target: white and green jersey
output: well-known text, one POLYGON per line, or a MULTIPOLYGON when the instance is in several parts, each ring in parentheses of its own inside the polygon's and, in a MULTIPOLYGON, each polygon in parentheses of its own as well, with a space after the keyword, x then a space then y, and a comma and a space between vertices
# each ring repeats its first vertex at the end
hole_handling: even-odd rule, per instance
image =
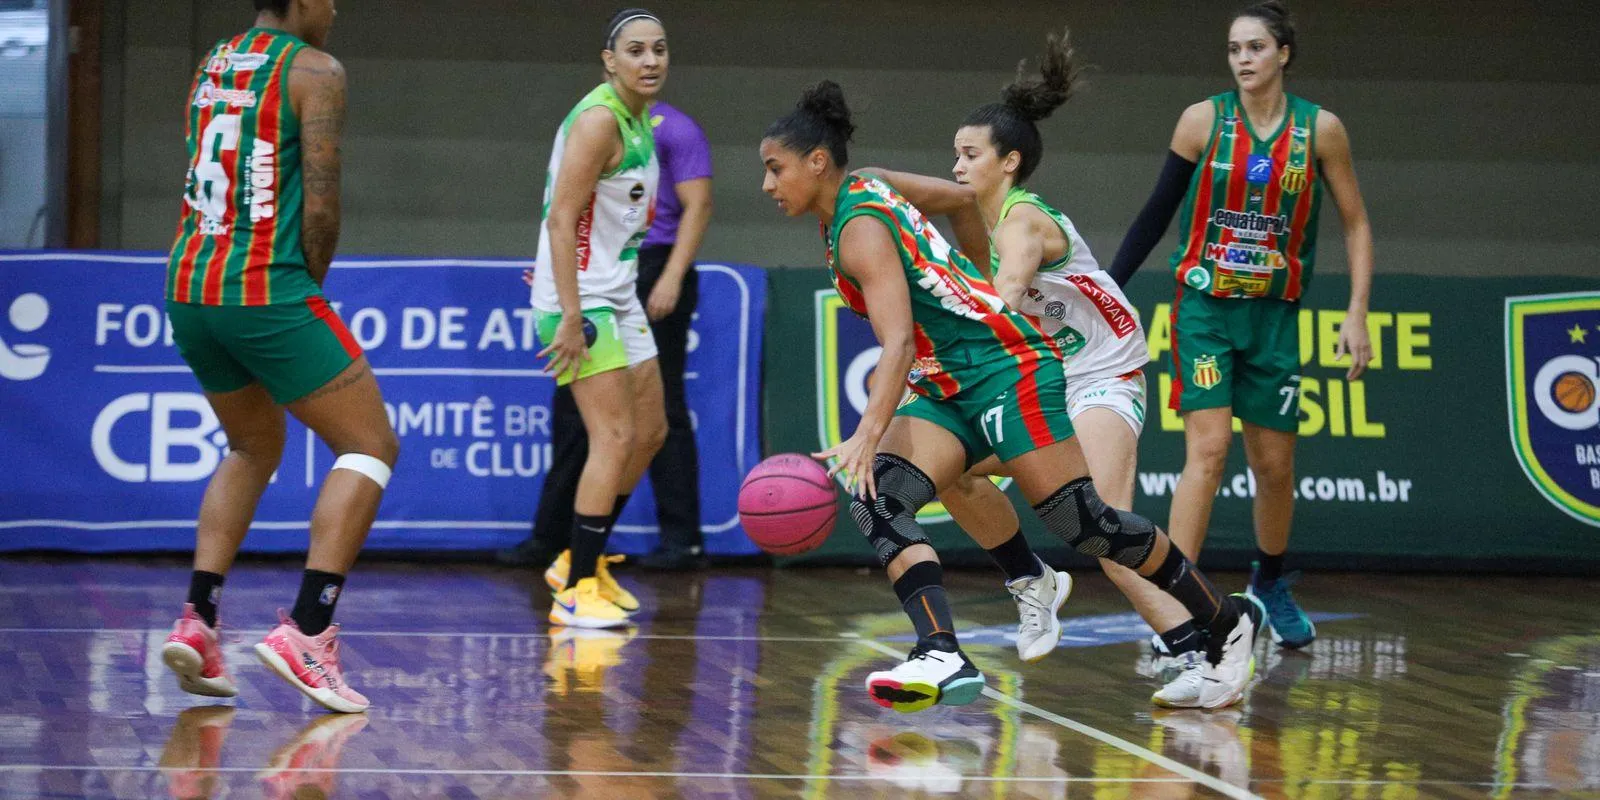
MULTIPOLYGON (((1021 311, 1040 320, 1041 326, 1062 348, 1068 380, 1120 376, 1141 368, 1149 359, 1145 335, 1134 308, 1109 274, 1102 270, 1072 222, 1066 216, 1023 187, 1013 187, 1006 197, 999 217, 1001 222, 1019 204, 1033 205, 1055 221, 1067 239, 1067 250, 1062 258, 1040 267, 1023 298, 1021 311)), ((997 273, 1000 266, 998 253, 991 247, 991 266, 997 273)))
POLYGON ((634 301, 638 266, 638 248, 653 220, 659 175, 653 133, 648 114, 633 117, 608 83, 603 83, 582 99, 568 114, 557 133, 549 164, 531 302, 540 311, 557 312, 561 310, 553 276, 548 225, 548 213, 569 129, 580 114, 593 107, 607 107, 616 118, 624 148, 623 158, 615 169, 601 174, 590 201, 583 210, 577 224, 577 264, 581 308, 622 307, 634 301))

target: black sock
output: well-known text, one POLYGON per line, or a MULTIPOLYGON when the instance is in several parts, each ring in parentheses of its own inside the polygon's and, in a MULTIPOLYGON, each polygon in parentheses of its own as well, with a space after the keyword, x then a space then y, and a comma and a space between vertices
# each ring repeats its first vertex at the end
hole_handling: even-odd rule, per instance
POLYGON ((988 554, 1005 573, 1009 581, 1032 577, 1041 577, 1043 568, 1042 561, 1036 557, 1020 528, 1017 532, 1002 544, 987 550, 988 554))
POLYGON ((611 530, 615 525, 622 512, 631 497, 631 493, 627 494, 621 494, 617 496, 612 510, 608 517, 607 530, 611 530))
POLYGON ((187 602, 193 605, 197 614, 204 620, 207 626, 215 628, 217 624, 217 605, 220 599, 220 591, 225 579, 223 575, 211 572, 197 570, 192 572, 187 602))
POLYGON ((1265 586, 1277 580, 1282 576, 1283 568, 1284 554, 1271 555, 1257 548, 1258 569, 1254 577, 1253 583, 1258 586, 1265 586))
POLYGON ((1191 619, 1159 635, 1171 655, 1176 656, 1184 653, 1201 651, 1203 640, 1201 631, 1191 619))
POLYGON ((342 591, 346 576, 316 570, 306 569, 304 573, 301 587, 291 617, 304 635, 313 636, 320 634, 331 624, 336 604, 342 591))
POLYGON ((575 587, 580 580, 595 576, 597 561, 604 551, 611 527, 612 516, 594 516, 575 514, 572 533, 568 582, 566 588, 575 587))
POLYGON ((1228 634, 1238 621, 1237 611, 1186 558, 1180 550, 1169 542, 1168 553, 1156 572, 1147 578, 1180 602, 1204 631, 1220 640, 1228 634))
POLYGON ((894 589, 915 629, 919 640, 929 640, 940 649, 953 651, 958 648, 948 598, 942 584, 943 573, 941 565, 936 562, 917 562, 894 582, 894 589))

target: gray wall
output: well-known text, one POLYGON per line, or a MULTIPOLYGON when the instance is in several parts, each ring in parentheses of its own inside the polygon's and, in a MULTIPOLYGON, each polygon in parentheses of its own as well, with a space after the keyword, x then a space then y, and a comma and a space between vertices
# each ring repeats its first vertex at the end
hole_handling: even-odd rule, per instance
MULTIPOLYGON (((1230 87, 1223 46, 1230 4, 1129 0, 1095 3, 1007 1, 993 18, 972 2, 670 0, 652 5, 667 21, 674 59, 666 97, 702 122, 715 148, 717 213, 702 256, 769 265, 815 265, 822 257, 814 223, 784 219, 762 194, 755 149, 765 125, 790 107, 804 84, 828 76, 840 81, 858 115, 853 162, 947 174, 951 134, 969 108, 995 98, 1018 59, 1038 52, 1046 29, 1071 21, 1081 51, 1097 68, 1088 91, 1043 125, 1048 151, 1033 187, 1068 211, 1102 259, 1108 259, 1150 189, 1178 114, 1187 104, 1230 87)), ((1530 274, 1600 275, 1600 228, 1595 225, 1600 177, 1594 122, 1600 118, 1600 47, 1590 3, 1419 0, 1405 2, 1300 2, 1301 51, 1288 88, 1337 112, 1352 132, 1356 164, 1376 231, 1379 271, 1461 275, 1530 274)), ((563 0, 389 0, 343 3, 330 49, 346 63, 351 84, 344 253, 532 256, 539 198, 554 127, 574 101, 598 80, 601 27, 614 4, 563 0)), ((244 0, 109 0, 106 116, 105 247, 167 248, 183 177, 183 97, 199 58, 215 39, 248 26, 252 12, 244 0)), ((1322 270, 1345 269, 1337 212, 1324 216, 1322 270)))

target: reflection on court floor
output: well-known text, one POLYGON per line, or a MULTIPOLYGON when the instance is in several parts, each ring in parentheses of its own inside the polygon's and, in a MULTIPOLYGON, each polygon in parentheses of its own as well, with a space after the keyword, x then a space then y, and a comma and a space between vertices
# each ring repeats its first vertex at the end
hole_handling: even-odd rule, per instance
POLYGON ((622 575, 648 608, 635 627, 609 632, 551 629, 543 622, 549 595, 535 575, 467 565, 368 565, 341 605, 347 674, 375 703, 366 715, 328 715, 256 665, 248 651, 293 583, 290 564, 241 564, 224 597, 225 649, 241 695, 223 704, 182 694, 157 657, 187 573, 178 562, 0 560, 0 797, 23 797, 696 798, 796 797, 1177 798, 1199 797, 1376 798, 1600 796, 1600 633, 1593 629, 1593 582, 1574 579, 1475 579, 1318 575, 1305 582, 1301 599, 1319 615, 1321 638, 1300 653, 1261 647, 1256 682, 1243 705, 1219 712, 1156 710, 1147 699, 1158 683, 1139 627, 1105 581, 1085 575, 1065 615, 1063 648, 1037 664, 1020 664, 1005 633, 1015 614, 999 583, 988 573, 950 573, 960 630, 988 681, 989 695, 971 706, 900 715, 873 704, 862 690, 863 679, 909 647, 906 626, 882 580, 850 570, 726 570, 695 576, 622 575))

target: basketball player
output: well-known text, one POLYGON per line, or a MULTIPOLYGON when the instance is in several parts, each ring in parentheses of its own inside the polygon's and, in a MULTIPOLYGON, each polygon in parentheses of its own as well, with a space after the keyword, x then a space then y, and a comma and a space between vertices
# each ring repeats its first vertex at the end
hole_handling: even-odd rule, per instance
POLYGON ((549 165, 542 226, 531 296, 539 336, 558 386, 570 386, 588 434, 589 448, 578 485, 565 588, 556 591, 549 619, 554 624, 588 628, 621 627, 640 604, 611 577, 604 559, 606 540, 631 491, 665 440, 667 428, 658 353, 646 314, 636 295, 639 249, 653 218, 659 170, 647 105, 663 86, 670 60, 662 21, 643 8, 619 11, 607 24, 602 60, 607 78, 572 109, 558 130, 549 165))
MULTIPOLYGON (((1372 358, 1366 319, 1373 268, 1372 233, 1352 163, 1349 137, 1339 117, 1283 90, 1285 75, 1297 54, 1294 25, 1282 3, 1265 1, 1233 15, 1226 50, 1237 88, 1190 106, 1181 115, 1156 189, 1127 233, 1109 272, 1124 285, 1153 249, 1182 203, 1179 247, 1170 259, 1178 285, 1172 308, 1173 407, 1184 417, 1186 463, 1172 501, 1172 539, 1197 559, 1232 437, 1232 417, 1241 419, 1247 461, 1255 476, 1254 518, 1258 552, 1248 591, 1264 602, 1274 641, 1294 649, 1312 642, 1316 629, 1289 592, 1297 576, 1282 572, 1294 503, 1293 462, 1299 418, 1299 301, 1311 280, 1323 194, 1330 192, 1342 219, 1350 273, 1350 301, 1335 353, 1352 358, 1346 379, 1358 379, 1372 358)), ((1139 609, 1161 634, 1159 641, 1189 668, 1177 677, 1190 688, 1174 694, 1169 706, 1198 704, 1199 673, 1198 643, 1181 643, 1159 622, 1175 618, 1173 603, 1157 598, 1139 609)))
MULTIPOLYGON (((971 703, 981 694, 985 678, 959 648, 936 554, 915 519, 915 513, 975 463, 994 453, 1008 470, 1047 527, 1077 549, 1113 558, 1173 592, 1215 635, 1209 657, 1207 704, 1218 707, 1237 701, 1248 679, 1259 612, 1243 597, 1222 597, 1149 520, 1107 507, 1096 492, 1066 412, 1066 386, 1059 348, 1028 318, 1005 307, 993 288, 961 253, 951 248, 918 209, 878 178, 846 172, 847 144, 855 127, 838 84, 827 80, 808 89, 794 110, 771 125, 759 148, 765 171, 763 188, 789 217, 812 213, 819 218, 834 286, 849 307, 869 320, 883 350, 861 422, 850 438, 816 457, 833 461, 854 496, 851 513, 886 570, 919 638, 904 664, 869 675, 866 686, 875 703, 901 711, 971 703), (899 403, 908 383, 913 393, 908 402, 899 403)), ((972 205, 951 211, 957 231, 981 230, 982 217, 972 205)))
MULTIPOLYGON (((1037 78, 1027 77, 1020 65, 1017 80, 1005 89, 1002 102, 983 105, 969 114, 955 136, 955 183, 901 173, 882 173, 885 180, 923 210, 977 201, 989 236, 990 267, 998 293, 1007 306, 1033 317, 1061 350, 1065 361, 1068 414, 1100 497, 1114 509, 1132 509, 1138 438, 1145 419, 1145 381, 1142 368, 1148 357, 1144 331, 1130 302, 1100 266, 1068 217, 1023 186, 1043 160, 1043 145, 1037 123, 1071 99, 1079 70, 1068 33, 1050 36, 1037 78)), ((1046 568, 1029 547, 1010 502, 985 476, 1000 470, 992 457, 963 475, 939 497, 959 525, 984 547, 1007 575, 1007 586, 1019 608, 1018 655, 1025 661, 1038 660, 1055 648, 1061 635, 1056 614, 1072 589, 1069 575, 1046 568)), ((1127 596, 1164 596, 1160 589, 1114 561, 1101 558, 1101 567, 1127 596)), ((1180 608, 1174 625, 1190 621, 1180 608)))
POLYGON ((339 62, 323 50, 335 16, 333 0, 254 0, 259 13, 253 28, 217 43, 202 63, 188 98, 188 170, 183 206, 168 269, 165 304, 178 350, 199 381, 227 437, 229 451, 211 478, 201 503, 189 600, 161 652, 185 692, 230 697, 238 692, 224 665, 217 633, 219 594, 262 495, 282 456, 286 408, 328 445, 336 457, 312 513, 307 564, 294 607, 255 649, 259 658, 290 684, 332 711, 365 712, 370 702, 347 683, 340 664, 334 609, 348 574, 372 524, 399 451, 377 384, 363 352, 324 298, 322 286, 331 265, 340 230, 341 141, 345 110, 345 73, 339 62))

